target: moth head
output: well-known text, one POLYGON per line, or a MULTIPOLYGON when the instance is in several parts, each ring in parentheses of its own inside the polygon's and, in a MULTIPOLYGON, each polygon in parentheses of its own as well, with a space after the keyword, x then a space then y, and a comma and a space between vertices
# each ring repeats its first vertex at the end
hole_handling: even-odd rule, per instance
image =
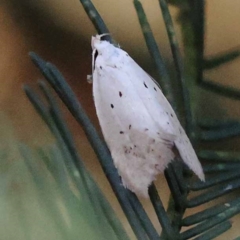
POLYGON ((105 59, 108 59, 115 51, 116 47, 107 41, 100 39, 104 36, 109 34, 102 34, 100 35, 92 36, 91 44, 93 51, 94 54, 97 55, 104 55, 105 59))

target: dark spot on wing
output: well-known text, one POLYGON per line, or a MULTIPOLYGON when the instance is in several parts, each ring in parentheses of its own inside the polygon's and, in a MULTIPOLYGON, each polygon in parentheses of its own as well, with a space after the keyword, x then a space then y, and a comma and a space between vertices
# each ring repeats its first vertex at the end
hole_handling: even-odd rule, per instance
POLYGON ((102 66, 100 66, 100 69, 102 69, 102 66))
POLYGON ((123 92, 119 91, 119 96, 122 97, 122 93, 123 92))
POLYGON ((118 132, 121 134, 124 134, 124 132, 122 131, 118 132))
POLYGON ((115 105, 111 104, 111 108, 114 108, 114 106, 115 105))
POLYGON ((154 90, 157 91, 157 90, 154 86, 154 90))
POLYGON ((166 123, 169 124, 169 122, 166 123))
POLYGON ((132 149, 134 149, 130 146, 131 147, 124 146, 124 151, 126 154, 130 154, 132 149))
POLYGON ((173 117, 173 114, 171 114, 171 117, 173 117))
POLYGON ((144 131, 148 131, 150 129, 146 128, 145 127, 144 131))
POLYGON ((148 87, 144 81, 144 85, 147 89, 148 87))
POLYGON ((130 153, 128 149, 126 148, 128 147, 123 148, 125 149, 125 153, 130 153))
POLYGON ((132 125, 130 123, 129 127, 129 131, 131 129, 132 125))

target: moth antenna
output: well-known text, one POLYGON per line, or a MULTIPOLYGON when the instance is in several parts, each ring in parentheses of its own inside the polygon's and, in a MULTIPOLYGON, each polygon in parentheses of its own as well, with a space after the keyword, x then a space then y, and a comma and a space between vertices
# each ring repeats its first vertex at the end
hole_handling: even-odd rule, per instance
POLYGON ((104 34, 96 35, 96 39, 97 37, 100 41, 102 37, 109 35, 112 35, 109 33, 102 33, 104 34))

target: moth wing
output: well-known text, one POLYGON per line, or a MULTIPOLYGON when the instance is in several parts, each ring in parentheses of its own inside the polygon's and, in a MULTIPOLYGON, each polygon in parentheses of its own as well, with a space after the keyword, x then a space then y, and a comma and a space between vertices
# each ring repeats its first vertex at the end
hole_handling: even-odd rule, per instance
POLYGON ((143 93, 142 86, 142 82, 147 91, 144 92, 141 96, 146 107, 155 120, 158 121, 162 128, 169 133, 174 135, 177 137, 174 141, 175 144, 183 161, 189 166, 201 180, 205 179, 202 167, 195 152, 189 139, 181 125, 174 111, 162 92, 155 80, 148 75, 142 68, 137 65, 133 59, 130 59, 130 64, 128 64, 128 74, 135 77, 130 78, 134 83, 139 94, 143 93), (140 83, 140 85, 136 83, 140 83))
MULTIPOLYGON (((157 135, 159 139, 162 139, 167 141, 175 139, 176 133, 173 120, 174 120, 173 114, 175 114, 166 99, 157 85, 131 58, 126 56, 124 51, 117 49, 119 52, 117 57, 121 59, 122 54, 125 58, 121 61, 115 60, 113 65, 106 64, 105 58, 98 56, 95 62, 95 69, 93 73, 93 93, 97 110, 101 108, 108 113, 110 107, 116 116, 117 114, 121 125, 125 123, 121 131, 131 126, 137 127, 139 131, 150 131, 153 136, 157 135), (99 103, 104 101, 103 106, 99 106, 99 103)), ((97 113, 99 117, 101 113, 97 113)))
POLYGON ((128 133, 123 136, 121 144, 111 150, 112 154, 115 164, 118 169, 119 173, 122 178, 123 185, 134 192, 146 197, 148 196, 148 188, 151 183, 156 179, 156 176, 166 168, 170 161, 174 159, 174 155, 171 149, 172 148, 171 144, 167 145, 167 144, 161 141, 155 139, 150 136, 149 133, 144 132, 140 132, 136 129, 132 129, 132 131, 128 133))
POLYGON ((179 152, 181 157, 188 167, 203 181, 205 181, 205 178, 203 170, 200 162, 199 161, 194 149, 193 148, 191 143, 184 130, 185 129, 182 129, 181 134, 174 142, 179 152))
POLYGON ((186 145, 183 141, 189 140, 181 126, 172 108, 158 86, 145 71, 141 68, 122 50, 116 49, 116 59, 109 62, 101 56, 97 56, 95 63, 95 69, 93 73, 93 92, 97 114, 100 122, 104 137, 110 149, 115 165, 122 177, 124 186, 147 197, 147 189, 158 173, 163 171, 174 156, 171 150, 174 143, 184 161, 202 180, 204 177, 201 166, 190 142, 186 145), (180 135, 180 128, 182 132, 180 135))
POLYGON ((159 126, 158 121, 155 122, 150 112, 144 104, 142 98, 136 90, 130 78, 136 77, 132 75, 129 76, 127 72, 120 69, 105 65, 105 61, 101 61, 101 58, 98 58, 95 65, 95 69, 93 75, 93 94, 97 113, 104 137, 110 149, 115 165, 118 169, 119 173, 122 177, 124 186, 142 195, 147 196, 148 187, 155 178, 158 173, 163 171, 174 157, 174 155, 171 149, 175 138, 173 134, 169 133, 159 126))

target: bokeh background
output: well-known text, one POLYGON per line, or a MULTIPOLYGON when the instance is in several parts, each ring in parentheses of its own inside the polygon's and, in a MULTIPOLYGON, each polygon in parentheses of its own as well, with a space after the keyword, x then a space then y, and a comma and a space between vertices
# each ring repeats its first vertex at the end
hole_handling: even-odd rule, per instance
MULTIPOLYGON (((37 1, 23 0, 19 1, 13 0, 1 0, 0 9, 0 96, 1 130, 0 135, 6 139, 9 135, 32 146, 39 146, 52 144, 54 139, 27 99, 22 89, 23 83, 29 83, 32 87, 37 87, 37 80, 43 78, 40 73, 31 62, 28 56, 28 51, 34 51, 46 60, 50 61, 58 67, 74 90, 86 111, 95 125, 100 131, 93 103, 91 85, 87 83, 86 76, 91 73, 91 52, 90 39, 96 32, 78 0, 41 0, 37 1)), ((94 0, 94 4, 103 18, 114 38, 145 70, 154 75, 154 71, 150 57, 143 38, 132 1, 125 0, 119 1, 100 1, 94 0)), ((240 7, 240 1, 210 0, 206 2, 206 36, 205 56, 210 56, 239 46, 240 39, 239 28, 240 17, 239 13, 240 7)), ((94 177, 108 197, 113 207, 125 224, 127 231, 132 232, 100 168, 95 155, 87 141, 81 129, 67 110, 63 107, 64 116, 72 131, 80 152, 88 168, 92 172, 94 177)), ((231 100, 206 91, 202 91, 202 101, 198 114, 204 116, 240 118, 240 110, 238 101, 231 100)), ((143 0, 142 2, 158 44, 170 69, 172 64, 171 53, 157 0, 143 0)), ((240 58, 232 62, 210 71, 205 74, 207 78, 222 84, 240 88, 239 78, 240 74, 240 58)), ((157 182, 165 207, 167 204, 169 190, 161 175, 157 182)), ((217 239, 230 239, 240 234, 235 218, 233 229, 217 239)), ((0 233, 5 232, 6 239, 17 239, 12 229, 0 227, 0 233)), ((144 199, 143 202, 158 228, 157 221, 152 209, 144 199)), ((233 140, 230 145, 231 150, 239 150, 239 141, 233 140)), ((54 239, 52 234, 38 235, 35 239, 54 239)), ((21 189, 21 193, 28 199, 33 193, 21 189)), ((171 7, 171 12, 176 20, 178 13, 177 8, 171 7)), ((11 190, 17 199, 20 193, 14 186, 11 190)), ((15 216, 8 214, 9 219, 1 219, 6 223, 10 223, 15 216)), ((181 39, 181 34, 176 21, 175 23, 179 41, 181 39)), ((8 168, 0 171, 8 173, 12 163, 10 161, 8 168)), ((26 211, 34 211, 34 207, 26 208, 26 211)), ((13 176, 13 181, 17 181, 13 176)))

